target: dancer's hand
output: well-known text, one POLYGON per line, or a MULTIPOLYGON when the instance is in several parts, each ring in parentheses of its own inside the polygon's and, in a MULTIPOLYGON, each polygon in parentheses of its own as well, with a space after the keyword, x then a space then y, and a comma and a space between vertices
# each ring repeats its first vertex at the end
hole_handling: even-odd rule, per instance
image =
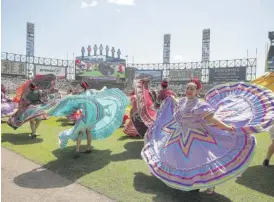
POLYGON ((226 128, 227 131, 235 132, 236 130, 235 126, 231 125, 227 125, 226 128))
POLYGON ((174 102, 175 100, 175 103, 178 103, 178 99, 173 95, 169 96, 173 99, 174 102))

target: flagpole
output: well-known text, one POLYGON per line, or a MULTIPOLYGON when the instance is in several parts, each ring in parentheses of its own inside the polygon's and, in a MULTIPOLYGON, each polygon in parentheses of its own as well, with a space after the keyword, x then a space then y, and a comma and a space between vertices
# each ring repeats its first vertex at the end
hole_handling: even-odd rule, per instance
POLYGON ((75 58, 74 53, 73 51, 73 62, 74 60, 73 67, 74 72, 73 75, 73 80, 75 80, 75 75, 76 77, 75 73, 76 74, 75 62, 75 58))
POLYGON ((255 74, 255 78, 253 79, 256 79, 257 75, 257 67, 258 63, 257 58, 258 51, 256 47, 256 61, 255 74))

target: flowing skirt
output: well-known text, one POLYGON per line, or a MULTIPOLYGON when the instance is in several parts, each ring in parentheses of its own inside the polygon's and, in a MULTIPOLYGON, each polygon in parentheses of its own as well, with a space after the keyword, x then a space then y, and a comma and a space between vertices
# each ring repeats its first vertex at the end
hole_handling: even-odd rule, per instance
POLYGON ((154 103, 150 94, 147 83, 149 81, 143 80, 137 80, 136 83, 136 93, 137 103, 138 113, 141 119, 146 126, 150 126, 154 121, 156 118, 157 112, 154 107, 154 103))
POLYGON ((4 102, 6 103, 1 103, 1 118, 9 116, 15 113, 16 109, 17 111, 18 104, 14 102, 4 102))
MULTIPOLYGON (((70 121, 75 122, 80 119, 82 115, 82 111, 81 110, 77 110, 73 112, 69 115, 67 117, 70 121)), ((101 90, 90 89, 88 92, 90 95, 94 95, 100 93, 101 93, 105 90, 108 89, 104 86, 101 90)))
POLYGON ((134 126, 139 136, 142 138, 144 137, 146 132, 148 128, 143 121, 139 115, 138 114, 134 116, 131 119, 134 126))
POLYGON ((274 93, 274 72, 268 72, 266 73, 260 77, 252 81, 251 82, 251 83, 263 86, 266 88, 267 88, 273 91, 274 93))
POLYGON ((70 121, 75 122, 80 119, 82 115, 82 111, 81 110, 77 110, 68 116, 67 117, 70 121))
POLYGON ((44 120, 48 118, 47 111, 48 110, 55 105, 58 101, 57 99, 54 99, 44 104, 30 105, 29 105, 23 100, 21 100, 20 105, 16 113, 11 116, 8 121, 8 125, 15 129, 19 128, 20 126, 29 121, 35 119, 40 119, 44 120))
MULTIPOLYGON (((106 89, 105 91, 94 95, 80 95, 70 96, 61 101, 55 108, 51 110, 49 114, 52 116, 66 116, 70 114, 74 111, 78 109, 82 109, 82 114, 81 118, 77 120, 76 124, 70 129, 64 131, 59 134, 59 139, 60 147, 63 148, 67 145, 69 139, 76 141, 80 132, 86 132, 87 130, 91 131, 92 139, 103 139, 109 137, 115 130, 121 126, 126 107, 129 103, 127 96, 123 92, 118 89, 106 89)), ((82 139, 86 139, 86 135, 82 135, 82 139)))
POLYGON ((184 102, 180 102, 179 106, 175 105, 172 98, 167 98, 158 112, 156 120, 152 126, 148 129, 145 139, 145 145, 141 154, 153 174, 167 185, 173 188, 188 191, 203 188, 208 188, 222 183, 244 172, 250 164, 254 155, 256 144, 256 139, 252 134, 268 130, 274 124, 274 98, 273 93, 268 90, 264 90, 257 86, 243 83, 236 83, 217 86, 209 91, 206 95, 205 99, 210 105, 201 105, 195 110, 187 114, 178 114, 178 109, 186 106, 184 102), (226 123, 235 125, 236 129, 236 133, 221 130, 210 124, 202 118, 213 112, 220 119, 226 123))

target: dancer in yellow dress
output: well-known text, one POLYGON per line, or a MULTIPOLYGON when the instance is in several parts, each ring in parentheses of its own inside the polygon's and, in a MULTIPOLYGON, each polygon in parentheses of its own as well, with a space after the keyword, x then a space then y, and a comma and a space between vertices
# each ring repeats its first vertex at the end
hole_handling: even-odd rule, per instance
MULTIPOLYGON (((273 91, 274 93, 274 72, 267 72, 267 73, 260 77, 255 80, 254 80, 250 83, 258 84, 263 86, 273 91)), ((272 142, 268 148, 267 154, 263 162, 263 165, 267 167, 269 167, 269 162, 271 158, 274 153, 274 124, 271 129, 269 131, 270 138, 272 142)))

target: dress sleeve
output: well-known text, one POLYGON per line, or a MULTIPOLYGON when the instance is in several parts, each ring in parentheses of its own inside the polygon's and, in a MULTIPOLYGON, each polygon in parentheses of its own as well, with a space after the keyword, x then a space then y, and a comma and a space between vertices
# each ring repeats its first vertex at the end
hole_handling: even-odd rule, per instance
POLYGON ((168 96, 176 96, 176 95, 172 90, 168 90, 167 95, 168 96))
POLYGON ((176 105, 178 104, 180 100, 174 96, 170 96, 176 105))
POLYGON ((8 95, 1 92, 1 99, 6 100, 8 101, 9 99, 8 95))
POLYGON ((206 103, 202 103, 198 105, 196 109, 193 110, 194 114, 199 116, 203 119, 209 115, 213 114, 215 113, 215 109, 210 106, 210 105, 206 103))
POLYGON ((5 100, 5 94, 1 92, 1 102, 4 102, 5 100))

